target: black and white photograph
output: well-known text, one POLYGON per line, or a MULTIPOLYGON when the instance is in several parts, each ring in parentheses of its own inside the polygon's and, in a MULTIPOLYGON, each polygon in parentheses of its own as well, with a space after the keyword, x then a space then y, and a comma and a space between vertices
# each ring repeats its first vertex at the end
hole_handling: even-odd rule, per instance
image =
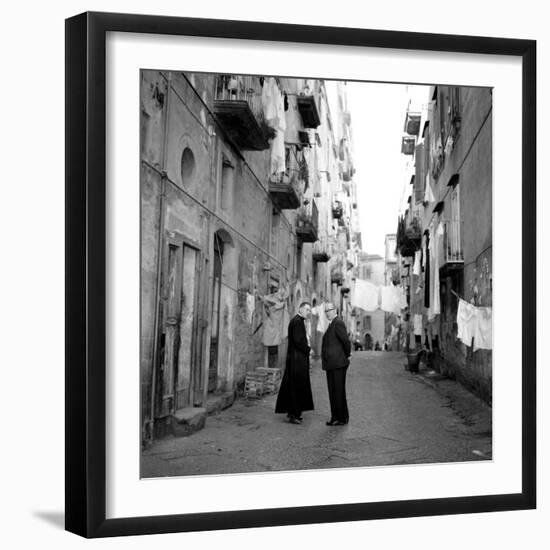
POLYGON ((316 79, 277 75, 221 74, 143 68, 140 72, 140 344, 141 478, 152 478, 492 461, 493 373, 492 355, 493 233, 493 100, 491 87, 316 79))
POLYGON ((374 3, 305 1, 99 2, 7 3, 3 33, 3 113, 2 276, 3 548, 81 550, 100 539, 104 549, 179 547, 274 550, 355 548, 423 550, 546 549, 550 516, 550 476, 542 475, 550 457, 550 402, 543 394, 550 381, 544 345, 547 320, 550 218, 543 210, 550 197, 550 165, 543 160, 549 146, 550 36, 543 3, 527 0, 512 9, 469 0, 451 5, 429 0, 374 3))

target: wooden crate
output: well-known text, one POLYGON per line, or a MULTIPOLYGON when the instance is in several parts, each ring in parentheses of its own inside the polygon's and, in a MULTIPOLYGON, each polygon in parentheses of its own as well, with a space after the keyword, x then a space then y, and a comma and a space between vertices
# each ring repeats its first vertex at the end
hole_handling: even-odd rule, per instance
POLYGON ((260 398, 264 393, 265 386, 267 378, 267 374, 265 373, 251 372, 246 375, 245 379, 245 383, 244 394, 246 398, 260 398))
POLYGON ((263 386, 263 393, 275 393, 278 391, 281 378, 281 369, 277 368, 257 367, 255 372, 266 375, 266 379, 263 386))

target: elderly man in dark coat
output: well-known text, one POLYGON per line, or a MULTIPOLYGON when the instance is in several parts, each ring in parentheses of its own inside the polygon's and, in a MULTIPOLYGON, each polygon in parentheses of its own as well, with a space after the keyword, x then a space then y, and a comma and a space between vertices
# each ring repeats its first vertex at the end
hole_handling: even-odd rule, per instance
POLYGON ((310 382, 309 363, 310 347, 305 325, 305 320, 311 316, 311 305, 307 302, 303 302, 300 306, 297 315, 291 319, 288 328, 288 346, 285 369, 276 404, 275 413, 286 413, 290 423, 297 424, 302 423, 302 412, 314 409, 310 382))
POLYGON ((351 345, 344 322, 337 315, 335 306, 331 303, 325 303, 325 312, 329 325, 323 336, 321 353, 322 359, 322 367, 326 372, 331 414, 331 419, 325 423, 330 426, 347 424, 349 420, 349 414, 347 405, 345 385, 347 369, 350 363, 351 345))

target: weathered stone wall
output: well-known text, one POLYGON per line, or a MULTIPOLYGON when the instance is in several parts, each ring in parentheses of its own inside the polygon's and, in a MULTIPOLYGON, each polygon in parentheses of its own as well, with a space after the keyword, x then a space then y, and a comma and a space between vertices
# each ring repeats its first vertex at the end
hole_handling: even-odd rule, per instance
MULTIPOLYGON (((444 169, 439 178, 438 191, 441 197, 447 192, 446 185, 452 175, 459 174, 458 187, 461 215, 463 221, 462 236, 464 255, 464 270, 443 280, 441 288, 442 306, 440 329, 440 340, 444 359, 441 370, 460 381, 490 403, 492 399, 492 352, 487 350, 474 350, 457 339, 456 314, 459 300, 450 292, 451 288, 466 300, 480 306, 492 306, 492 117, 491 113, 492 95, 490 89, 474 88, 460 88, 460 101, 462 118, 460 134, 451 154, 446 157, 444 169)), ((450 193, 446 195, 444 213, 449 210, 450 193)))
MULTIPOLYGON (((296 211, 276 209, 269 193, 270 151, 244 151, 235 148, 213 115, 216 75, 155 71, 141 71, 141 372, 144 421, 149 419, 151 398, 156 312, 162 310, 164 295, 157 275, 164 267, 168 239, 174 239, 192 248, 192 266, 183 266, 181 331, 195 332, 181 335, 178 359, 185 362, 173 376, 193 396, 190 404, 176 396, 176 402, 191 405, 204 404, 211 353, 215 234, 223 244, 216 392, 242 389, 246 373, 266 364, 267 351, 262 341, 263 304, 260 297, 270 292, 273 282, 290 285, 289 314, 293 315, 301 300, 322 301, 332 298, 340 306, 340 291, 336 285, 330 285, 330 264, 312 262, 312 244, 298 245, 295 230, 296 211), (250 319, 247 308, 247 294, 256 296, 254 310, 250 319), (198 275, 194 285, 188 281, 195 265, 198 275)), ((333 192, 340 190, 337 156, 326 97, 322 83, 313 85, 322 121, 317 130, 322 137, 320 145, 313 132, 312 148, 307 151, 311 177, 305 198, 318 201, 320 228, 324 233, 336 233, 331 213, 333 192), (325 168, 323 177, 317 173, 321 165, 325 168)), ((286 143, 298 143, 298 132, 304 129, 296 98, 304 83, 300 81, 287 81, 286 143)), ((340 233, 337 253, 332 261, 343 262, 347 244, 345 233, 340 233)), ((279 366, 283 365, 286 352, 286 330, 279 351, 279 366)))

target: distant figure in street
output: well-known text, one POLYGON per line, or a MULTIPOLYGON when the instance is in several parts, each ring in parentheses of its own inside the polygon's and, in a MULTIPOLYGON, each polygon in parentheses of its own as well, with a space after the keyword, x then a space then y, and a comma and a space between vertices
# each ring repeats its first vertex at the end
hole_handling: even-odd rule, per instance
POLYGON ((378 341, 377 340, 375 346, 374 350, 377 351, 381 351, 380 345, 378 341))
POLYGON ((288 346, 285 369, 276 403, 275 413, 287 413, 288 421, 294 424, 302 424, 302 411, 314 410, 310 380, 309 363, 310 347, 305 325, 305 320, 311 317, 311 305, 307 302, 302 302, 299 307, 298 314, 292 318, 288 326, 288 346))
POLYGON ((325 423, 330 426, 347 424, 349 420, 349 414, 347 405, 345 385, 347 370, 350 363, 351 349, 351 344, 347 334, 345 325, 342 319, 338 317, 335 306, 331 303, 325 303, 325 313, 330 323, 322 338, 322 368, 326 371, 328 391, 331 410, 331 419, 325 423))

